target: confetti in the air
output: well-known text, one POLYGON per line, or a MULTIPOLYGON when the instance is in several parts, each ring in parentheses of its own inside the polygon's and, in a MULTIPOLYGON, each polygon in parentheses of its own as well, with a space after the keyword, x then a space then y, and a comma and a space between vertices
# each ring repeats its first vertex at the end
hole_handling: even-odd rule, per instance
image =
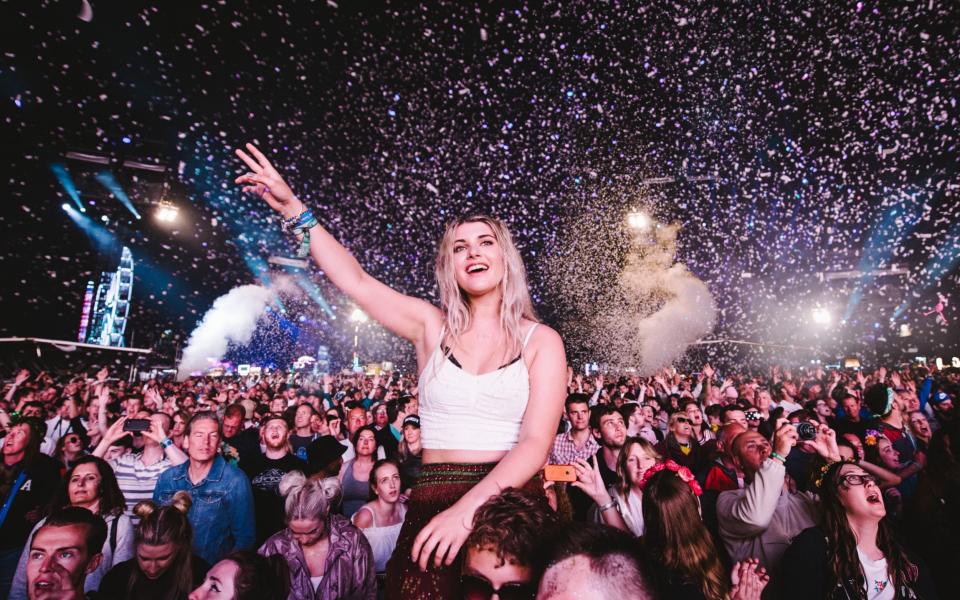
POLYGON ((119 3, 107 9, 86 3, 18 3, 12 10, 24 24, 4 49, 6 200, 2 214, 5 334, 75 339, 87 283, 117 264, 120 246, 130 246, 135 262, 127 345, 152 348, 170 330, 180 351, 217 298, 241 286, 268 286, 277 273, 288 273, 302 293, 259 316, 249 342, 223 349, 234 360, 284 362, 327 346, 334 357, 350 358, 356 339, 364 360, 392 360, 409 370, 415 364, 410 346, 371 323, 358 327, 348 319, 354 307, 318 270, 281 263, 296 251, 272 209, 232 184, 244 169, 231 152, 250 140, 265 152, 325 227, 349 248, 368 272, 401 292, 437 302, 432 260, 445 222, 467 213, 488 212, 506 220, 526 262, 538 315, 562 333, 572 363, 611 361, 610 348, 629 352, 636 367, 676 358, 718 361, 757 350, 718 342, 685 348, 692 340, 743 340, 822 350, 823 354, 878 352, 900 343, 916 347, 953 341, 958 281, 960 113, 960 3, 805 2, 767 3, 556 2, 509 5, 457 2, 380 4, 294 1, 266 9, 250 0, 238 3, 119 3), (652 280, 624 287, 637 263, 627 216, 641 206, 654 225, 675 228, 675 253, 652 280), (115 181, 142 218, 138 219, 102 181, 115 181), (675 346, 662 342, 668 329, 678 332, 675 346), (913 338, 899 340, 905 323, 913 338))

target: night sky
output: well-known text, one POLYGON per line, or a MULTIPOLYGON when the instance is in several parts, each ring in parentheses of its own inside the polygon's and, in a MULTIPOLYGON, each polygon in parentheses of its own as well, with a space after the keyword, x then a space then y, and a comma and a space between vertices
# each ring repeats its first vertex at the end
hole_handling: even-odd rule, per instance
MULTIPOLYGON (((94 2, 91 22, 78 20, 80 2, 16 3, 3 9, 14 30, 0 58, 6 194, 0 212, 3 334, 75 339, 85 282, 116 265, 121 243, 133 250, 136 269, 128 344, 155 345, 163 331, 184 340, 215 299, 236 286, 265 281, 268 255, 294 252, 268 207, 232 186, 241 169, 231 150, 247 141, 256 141, 318 217, 374 275, 404 292, 436 301, 433 255, 445 222, 464 213, 489 212, 507 221, 526 260, 537 311, 562 332, 575 362, 596 357, 605 343, 590 331, 596 313, 616 311, 614 289, 628 249, 627 212, 642 208, 661 222, 680 225, 676 258, 707 284, 719 309, 713 339, 725 338, 818 347, 818 358, 885 348, 952 352, 957 338, 960 225, 957 170, 960 7, 955 1, 758 3, 570 2, 497 4, 328 2, 169 2, 94 2), (82 230, 60 205, 73 202, 55 166, 61 164, 100 235, 82 230), (909 275, 823 283, 818 272, 888 269, 895 264, 909 275), (156 222, 153 207, 162 197, 181 207, 173 226, 156 222), (138 221, 102 183, 106 171, 144 217, 138 221), (948 298, 946 326, 922 315, 936 304, 938 292, 948 298), (827 328, 810 326, 811 309, 828 306, 836 318, 827 328), (65 158, 69 151, 107 157, 107 166, 65 158), (164 166, 163 173, 124 167, 127 160, 164 166), (900 323, 912 326, 910 340, 897 339, 900 323)), ((351 305, 313 269, 313 294, 285 302, 286 315, 267 315, 250 348, 234 351, 239 359, 291 356, 327 344, 345 361, 352 344, 351 305), (318 305, 319 295, 331 305, 336 321, 318 305)), ((410 364, 410 348, 371 325, 363 335, 363 355, 410 364)), ((695 355, 728 361, 743 350, 721 343, 695 355)))

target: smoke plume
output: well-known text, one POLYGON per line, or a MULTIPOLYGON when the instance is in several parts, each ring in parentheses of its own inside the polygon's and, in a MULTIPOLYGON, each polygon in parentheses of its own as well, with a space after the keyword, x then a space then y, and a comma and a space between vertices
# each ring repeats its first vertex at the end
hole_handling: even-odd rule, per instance
POLYGON ((603 236, 592 231, 584 240, 574 239, 567 244, 568 253, 553 262, 554 282, 561 287, 561 298, 575 308, 579 319, 562 325, 565 340, 588 349, 586 359, 604 364, 613 369, 636 368, 642 375, 649 375, 677 361, 692 343, 711 332, 716 320, 715 303, 706 285, 681 264, 675 263, 678 226, 661 225, 631 238, 619 237, 603 242, 603 236), (585 270, 571 271, 571 267, 586 263, 584 256, 593 258, 588 278, 583 276, 585 270), (617 269, 617 252, 621 258, 617 269), (600 281, 599 285, 588 280, 600 281))
POLYGON ((267 305, 274 301, 279 290, 290 285, 284 280, 277 280, 269 287, 249 284, 237 287, 215 300, 201 322, 191 334, 179 365, 177 377, 181 381, 189 377, 191 373, 208 369, 211 360, 219 360, 225 355, 230 344, 245 344, 249 342, 267 305))

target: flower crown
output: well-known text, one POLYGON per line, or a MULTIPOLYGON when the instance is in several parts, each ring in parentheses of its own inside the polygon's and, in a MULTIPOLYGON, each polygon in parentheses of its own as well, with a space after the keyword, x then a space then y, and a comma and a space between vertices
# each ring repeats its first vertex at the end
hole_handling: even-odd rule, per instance
POLYGON ((838 461, 828 462, 820 468, 818 477, 815 481, 815 485, 818 489, 821 488, 827 474, 834 465, 841 465, 836 468, 841 468, 843 464, 858 464, 855 460, 842 459, 838 461))
POLYGON ((866 445, 871 446, 877 445, 879 436, 882 434, 878 431, 873 429, 868 429, 865 433, 864 442, 866 445))
POLYGON ((646 470, 639 484, 639 488, 643 490, 652 476, 660 471, 667 470, 674 472, 689 486, 693 494, 698 497, 702 495, 702 489, 689 468, 679 465, 675 461, 667 459, 667 461, 658 463, 646 470))

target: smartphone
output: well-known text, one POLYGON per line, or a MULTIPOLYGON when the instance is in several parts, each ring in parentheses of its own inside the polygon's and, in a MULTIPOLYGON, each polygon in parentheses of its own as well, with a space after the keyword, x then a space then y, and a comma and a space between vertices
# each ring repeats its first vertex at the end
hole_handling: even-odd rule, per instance
POLYGON ((129 432, 138 432, 149 431, 151 422, 150 419, 129 419, 124 422, 123 430, 129 432))
POLYGON ((544 468, 544 479, 548 481, 561 482, 573 482, 577 480, 576 471, 572 465, 546 465, 544 468))

